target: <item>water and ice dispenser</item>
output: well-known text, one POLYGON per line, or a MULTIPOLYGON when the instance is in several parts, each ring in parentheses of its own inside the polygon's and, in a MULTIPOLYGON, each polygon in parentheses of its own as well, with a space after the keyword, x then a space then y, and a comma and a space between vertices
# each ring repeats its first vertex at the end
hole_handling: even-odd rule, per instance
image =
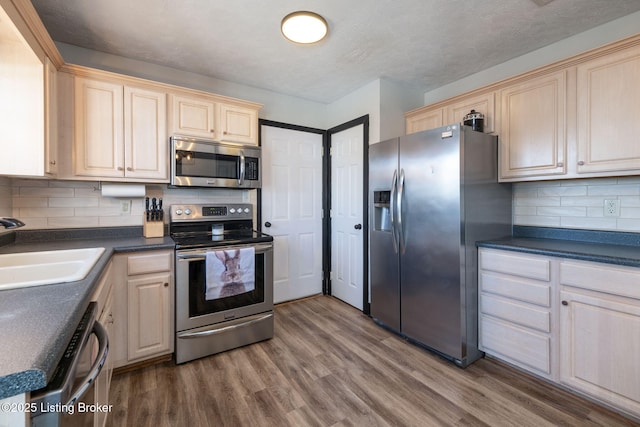
POLYGON ((391 191, 374 191, 374 230, 379 231, 391 231, 390 201, 391 199, 391 191))

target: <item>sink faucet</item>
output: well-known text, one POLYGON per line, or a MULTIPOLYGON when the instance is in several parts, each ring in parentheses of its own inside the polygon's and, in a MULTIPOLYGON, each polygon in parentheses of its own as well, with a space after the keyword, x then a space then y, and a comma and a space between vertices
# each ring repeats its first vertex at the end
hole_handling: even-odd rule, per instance
POLYGON ((1 218, 0 220, 0 224, 4 226, 5 228, 9 229, 21 227, 25 225, 25 223, 15 218, 1 218))

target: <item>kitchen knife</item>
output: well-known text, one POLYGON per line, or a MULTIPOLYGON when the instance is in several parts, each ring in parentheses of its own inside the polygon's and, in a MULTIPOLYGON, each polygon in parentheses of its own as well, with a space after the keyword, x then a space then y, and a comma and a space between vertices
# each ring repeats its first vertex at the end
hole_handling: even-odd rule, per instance
POLYGON ((145 197, 145 206, 146 220, 149 221, 150 221, 149 201, 149 197, 145 197))
POLYGON ((164 212, 163 211, 163 202, 161 198, 160 198, 158 203, 158 219, 159 221, 163 221, 164 212))

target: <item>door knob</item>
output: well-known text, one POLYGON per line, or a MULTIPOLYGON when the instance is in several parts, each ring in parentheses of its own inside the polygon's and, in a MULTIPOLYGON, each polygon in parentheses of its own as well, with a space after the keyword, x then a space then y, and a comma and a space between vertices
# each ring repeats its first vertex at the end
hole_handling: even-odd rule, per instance
POLYGON ((266 223, 264 224, 266 228, 270 228, 272 224, 271 223, 267 221, 268 222, 264 222, 266 223))
POLYGON ((354 229, 358 230, 362 229, 362 225, 360 224, 356 224, 354 227, 354 229))

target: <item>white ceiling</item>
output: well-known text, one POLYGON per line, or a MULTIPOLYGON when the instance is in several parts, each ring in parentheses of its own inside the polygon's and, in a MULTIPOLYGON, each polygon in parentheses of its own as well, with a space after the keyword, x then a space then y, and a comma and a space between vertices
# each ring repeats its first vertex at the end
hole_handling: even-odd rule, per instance
POLYGON ((95 50, 189 71, 216 78, 325 103, 329 103, 378 78, 385 78, 414 86, 423 93, 526 53, 615 19, 640 10, 640 0, 433 0, 232 0, 31 0, 54 40, 95 50), (324 16, 330 27, 328 38, 314 45, 306 46, 292 44, 283 38, 279 29, 281 19, 294 10, 311 10, 324 16))

